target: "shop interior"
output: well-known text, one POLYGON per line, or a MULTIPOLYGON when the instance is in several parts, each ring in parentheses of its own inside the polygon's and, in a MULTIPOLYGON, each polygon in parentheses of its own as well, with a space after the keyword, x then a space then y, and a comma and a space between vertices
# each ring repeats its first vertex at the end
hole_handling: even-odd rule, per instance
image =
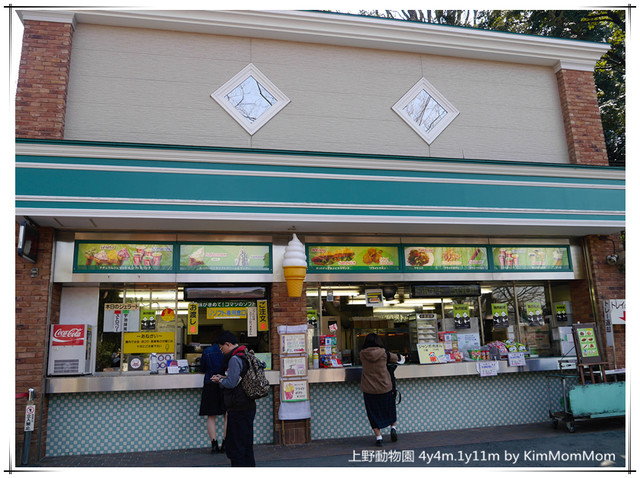
POLYGON ((364 338, 372 332, 382 336, 386 347, 391 351, 407 355, 410 363, 418 363, 417 343, 438 343, 438 333, 452 331, 456 333, 461 343, 480 346, 496 341, 512 340, 526 345, 529 357, 560 356, 570 351, 563 350, 558 327, 570 327, 572 320, 568 283, 546 281, 533 283, 456 283, 452 285, 434 284, 423 285, 408 283, 321 283, 307 285, 307 311, 310 324, 314 327, 316 336, 335 335, 339 358, 343 365, 360 365, 359 354, 364 338), (493 303, 506 305, 507 314, 496 321, 492 315, 493 303), (569 313, 557 319, 552 304, 566 303, 569 313), (460 304, 468 307, 468 316, 456 319, 454 312, 460 304), (529 317, 527 308, 529 303, 538 303, 541 307, 535 317, 529 317), (382 300, 378 302, 370 300, 372 291, 379 291, 382 300))
MULTIPOLYGON (((568 282, 541 281, 537 282, 508 282, 485 283, 457 282, 453 284, 385 283, 307 283, 306 296, 310 351, 318 350, 321 336, 335 336, 334 352, 341 366, 360 366, 359 353, 366 335, 372 332, 380 334, 388 350, 406 355, 410 363, 419 363, 416 344, 438 342, 440 333, 452 331, 457 334, 462 348, 485 345, 494 341, 512 340, 526 345, 529 357, 574 355, 561 338, 573 321, 568 282), (492 314, 493 304, 502 304, 506 313, 497 321, 492 314), (467 306, 468 317, 456 318, 454 313, 461 306, 467 306), (530 302, 541 305, 534 317, 530 316, 528 309, 530 302), (564 304, 566 312, 562 317, 557 314, 557 304, 564 304)), ((101 287, 97 333, 96 372, 149 371, 150 354, 141 352, 125 353, 123 332, 105 332, 104 321, 105 303, 137 303, 142 313, 139 331, 172 332, 175 339, 174 353, 168 359, 187 359, 190 372, 198 371, 199 358, 204 349, 212 344, 223 329, 235 332, 240 344, 247 345, 269 363, 275 351, 270 350, 269 331, 248 331, 246 310, 260 300, 269 300, 269 285, 155 284, 105 284, 101 287), (189 303, 197 303, 198 326, 196 334, 189 334, 186 327, 189 303)))

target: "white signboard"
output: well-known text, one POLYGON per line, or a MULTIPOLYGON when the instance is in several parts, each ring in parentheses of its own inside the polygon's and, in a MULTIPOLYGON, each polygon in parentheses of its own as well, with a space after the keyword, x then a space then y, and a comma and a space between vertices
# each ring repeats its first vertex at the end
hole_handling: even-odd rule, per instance
POLYGON ((139 331, 140 325, 140 309, 138 304, 126 303, 107 303, 104 307, 104 317, 103 332, 135 332, 139 331))
POLYGON ((508 354, 508 362, 509 366, 526 366, 526 364, 524 352, 511 352, 509 353, 508 354))
POLYGON ((608 307, 608 313, 610 314, 612 325, 622 325, 626 324, 626 305, 624 299, 613 299, 605 302, 605 311, 607 311, 607 305, 608 307))
POLYGON ((35 405, 30 404, 26 406, 25 414, 25 418, 24 431, 34 431, 35 415, 35 405))
POLYGON ((458 350, 462 352, 466 350, 475 349, 480 348, 480 337, 478 333, 457 333, 458 345, 458 350))
POLYGON ((476 367, 481 377, 494 376, 498 376, 498 368, 499 366, 497 361, 480 361, 476 363, 476 367))
POLYGON ((257 307, 247 307, 247 337, 257 337, 258 330, 257 315, 257 307))

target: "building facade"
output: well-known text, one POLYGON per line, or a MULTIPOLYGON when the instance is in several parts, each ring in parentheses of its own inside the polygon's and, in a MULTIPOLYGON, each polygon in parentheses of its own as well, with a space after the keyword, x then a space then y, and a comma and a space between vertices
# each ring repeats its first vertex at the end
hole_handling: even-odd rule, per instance
MULTIPOLYGON (((357 387, 358 366, 306 371, 309 410, 285 417, 280 379, 282 335, 309 327, 309 354, 321 335, 336 334, 341 362, 356 365, 359 336, 372 329, 385 333, 390 347, 410 354, 417 350, 410 333, 417 312, 435 318, 440 333, 454 327, 453 304, 469 307, 469 330, 479 337, 478 347, 502 338, 528 347, 528 365, 513 368, 501 361, 498 377, 480 378, 467 363, 407 366, 399 376, 407 389, 403 413, 412 414, 414 431, 524 423, 545 420, 543 370, 557 369, 558 360, 572 354, 562 348, 561 326, 595 321, 609 368, 625 368, 625 325, 604 323, 610 300, 624 300, 624 170, 609 167, 593 80, 594 64, 609 47, 602 44, 389 20, 305 12, 213 11, 20 11, 24 36, 16 100, 16 244, 25 220, 39 231, 35 264, 16 254, 16 394, 34 387, 38 393, 32 456, 96 453, 207 446, 203 423, 197 418, 201 374, 149 375, 145 352, 129 344, 128 330, 113 326, 109 304, 135 304, 155 334, 172 333, 171 358, 189 360, 224 327, 236 331, 243 341, 271 358, 273 393, 260 401, 255 442, 303 443, 312 439, 368 434, 357 387), (93 326, 86 375, 57 374, 49 371, 50 331, 53 324, 93 326), (284 251, 294 232, 307 247, 307 274, 302 297, 289 297, 282 265, 284 251), (363 301, 367 291, 393 287, 377 317, 363 301), (450 389, 490 396, 482 407, 450 398, 450 389), (266 306, 265 328, 252 330, 244 309, 266 306), (428 386, 443 405, 442 416, 425 413, 423 400, 428 386), (417 286, 437 286, 442 291, 402 312, 397 311, 421 295, 417 286), (508 319, 501 331, 489 319, 493 304, 504 304, 508 319), (196 335, 187 332, 188 304, 196 304, 196 335), (521 408, 503 413, 515 391, 523 397, 521 408), (539 322, 528 321, 528 304, 540 304, 539 322), (178 416, 177 409, 196 410, 193 417, 178 416), (239 314, 234 322, 215 313, 239 314), (620 257, 615 265, 606 259, 614 253, 620 257)), ((21 450, 25 400, 16 400, 16 443, 21 450)))

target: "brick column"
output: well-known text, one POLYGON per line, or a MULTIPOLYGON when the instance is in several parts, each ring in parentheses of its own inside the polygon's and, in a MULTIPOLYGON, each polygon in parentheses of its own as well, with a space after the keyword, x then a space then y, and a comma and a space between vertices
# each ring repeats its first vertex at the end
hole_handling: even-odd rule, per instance
MULTIPOLYGON (((280 337, 277 331, 278 325, 298 325, 307 324, 306 307, 306 282, 301 297, 293 298, 288 296, 286 282, 273 282, 271 290, 271 324, 270 328, 271 336, 271 348, 273 355, 273 370, 280 370, 280 362, 279 352, 280 344, 280 337)), ((296 420, 278 420, 278 412, 280 401, 280 386, 274 386, 274 442, 287 445, 307 443, 311 441, 310 434, 310 419, 296 420)))
MULTIPOLYGON (((606 261, 607 255, 612 254, 614 246, 610 240, 614 240, 616 251, 621 251, 622 246, 618 236, 603 236, 591 235, 584 238, 584 246, 588 252, 589 262, 586 266, 590 269, 592 278, 591 283, 594 291, 596 316, 594 317, 589 290, 588 280, 574 281, 571 287, 571 294, 574 317, 574 321, 585 322, 596 322, 601 332, 601 344, 606 345, 604 317, 604 301, 612 299, 625 299, 625 273, 616 265, 609 265, 606 261)), ((614 330, 614 339, 616 351, 615 361, 618 368, 625 368, 625 325, 615 325, 614 330)), ((614 364, 613 347, 605 347, 605 353, 612 369, 614 364)))
MULTIPOLYGON (((24 26, 23 41, 16 95, 16 137, 44 139, 63 139, 71 52, 72 35, 74 30, 73 14, 53 11, 25 11, 19 12, 24 26)), ((38 258, 35 264, 16 255, 15 382, 15 393, 23 393, 33 387, 36 391, 36 419, 30 447, 30 463, 45 455, 48 401, 44 393, 48 339, 48 324, 59 322, 61 284, 52 284, 52 261, 54 242, 54 229, 40 228, 38 258)), ((19 464, 23 449, 25 398, 15 399, 16 461, 19 464)), ((18 224, 16 224, 16 244, 18 236, 18 224)))
MULTIPOLYGON (((30 446, 30 462, 44 456, 46 435, 48 401, 44 393, 44 378, 46 374, 46 363, 48 340, 48 316, 52 323, 59 323, 61 284, 52 284, 52 253, 54 245, 54 230, 49 228, 40 228, 37 262, 33 263, 16 254, 15 311, 15 393, 23 393, 33 387, 36 391, 36 418, 30 446)), ((15 427, 16 435, 16 460, 19 464, 23 449, 24 431, 24 417, 26 398, 19 398, 15 403, 16 419, 15 427)), ((16 224, 16 245, 18 237, 18 224, 16 224)))
MULTIPOLYGON (((23 44, 16 95, 16 137, 27 138, 63 139, 72 41, 73 24, 54 21, 27 20, 27 12, 23 18, 24 27, 23 44)), ((36 12, 32 12, 28 18, 38 18, 36 12)))
POLYGON ((568 146, 570 161, 575 164, 609 166, 600 113, 597 100, 593 72, 561 69, 556 72, 565 130, 568 146))
MULTIPOLYGON (((570 161, 574 164, 582 165, 609 166, 606 147, 596 93, 593 72, 564 69, 558 69, 556 72, 570 161)), ((590 266, 591 275, 588 280, 574 281, 571 288, 574 318, 582 322, 597 321, 603 335, 601 337, 605 345, 603 305, 605 299, 625 298, 625 275, 615 266, 611 266, 606 263, 606 255, 613 253, 613 246, 609 238, 615 242, 617 251, 622 250, 618 236, 607 236, 607 240, 603 240, 593 234, 584 238, 584 245, 590 258, 590 266), (594 318, 589 289, 594 290, 596 313, 594 318)), ((625 362, 624 357, 625 342, 624 337, 624 326, 614 326, 614 339, 616 346, 616 360, 618 367, 624 367, 625 362)), ((606 347, 607 360, 613 365, 613 351, 611 347, 606 347)))

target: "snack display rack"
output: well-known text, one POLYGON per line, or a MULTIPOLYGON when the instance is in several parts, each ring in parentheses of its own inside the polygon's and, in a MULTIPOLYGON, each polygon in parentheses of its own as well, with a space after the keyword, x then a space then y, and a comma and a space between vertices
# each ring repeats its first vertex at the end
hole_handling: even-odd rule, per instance
POLYGON ((437 314, 417 313, 415 319, 413 319, 409 322, 409 326, 412 348, 415 349, 416 344, 427 343, 438 343, 437 314))

